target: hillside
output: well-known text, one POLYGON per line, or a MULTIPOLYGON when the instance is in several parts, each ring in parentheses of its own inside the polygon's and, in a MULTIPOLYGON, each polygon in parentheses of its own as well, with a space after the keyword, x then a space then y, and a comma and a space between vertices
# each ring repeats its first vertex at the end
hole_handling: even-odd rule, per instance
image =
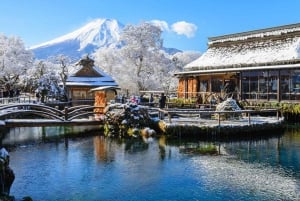
POLYGON ((47 42, 31 47, 29 48, 34 52, 36 59, 47 59, 48 57, 60 54, 64 54, 74 60, 77 60, 86 54, 92 54, 96 49, 109 46, 116 43, 119 40, 120 34, 124 26, 116 20, 110 19, 97 19, 93 21, 78 29, 73 32, 47 42))

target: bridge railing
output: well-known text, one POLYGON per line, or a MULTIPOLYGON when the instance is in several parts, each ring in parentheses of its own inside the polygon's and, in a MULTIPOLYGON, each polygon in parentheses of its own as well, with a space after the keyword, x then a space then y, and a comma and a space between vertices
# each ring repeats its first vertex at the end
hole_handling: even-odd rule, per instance
POLYGON ((103 109, 105 108, 101 107, 87 105, 83 105, 71 107, 66 107, 62 110, 60 110, 56 108, 41 104, 25 103, 17 103, 13 104, 8 104, 0 106, 0 118, 5 117, 10 115, 25 114, 31 114, 41 116, 45 118, 45 117, 49 119, 54 119, 62 121, 70 121, 75 119, 82 118, 89 116, 99 115, 99 110, 95 110, 100 108, 103 109))
POLYGON ((99 112, 95 109, 99 109, 99 108, 103 110, 104 108, 99 106, 81 105, 77 105, 79 106, 69 107, 65 107, 64 111, 65 119, 66 120, 72 120, 77 118, 84 117, 90 115, 99 115, 99 112))
POLYGON ((35 97, 29 96, 29 95, 27 96, 23 95, 25 96, 12 97, 0 98, 0 106, 1 104, 4 105, 14 103, 35 103, 37 102, 35 97))

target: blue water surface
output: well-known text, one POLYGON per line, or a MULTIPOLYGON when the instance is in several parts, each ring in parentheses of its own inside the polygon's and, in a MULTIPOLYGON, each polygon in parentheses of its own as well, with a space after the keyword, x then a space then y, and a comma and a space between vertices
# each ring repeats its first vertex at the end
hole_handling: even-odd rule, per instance
MULTIPOLYGON (((29 195, 35 201, 151 201, 155 200, 166 201, 189 201, 206 200, 210 201, 239 200, 249 201, 276 200, 300 200, 300 132, 287 130, 283 136, 260 139, 223 142, 180 141, 182 140, 169 141, 165 138, 152 138, 144 140, 130 140, 112 139, 102 136, 68 139, 59 139, 48 142, 43 141, 39 135, 35 143, 22 143, 18 142, 16 148, 10 149, 11 167, 15 173, 16 177, 10 193, 18 199, 29 195), (216 146, 221 155, 203 155, 184 152, 182 148, 192 144, 202 146, 216 146)), ((15 132, 14 135, 17 139, 21 134, 15 132)))

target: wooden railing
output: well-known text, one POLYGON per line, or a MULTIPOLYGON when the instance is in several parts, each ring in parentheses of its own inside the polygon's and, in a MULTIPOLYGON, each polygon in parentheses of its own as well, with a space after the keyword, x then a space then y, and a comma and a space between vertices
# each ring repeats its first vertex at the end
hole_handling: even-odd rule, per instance
POLYGON ((159 118, 164 118, 167 114, 169 122, 170 123, 172 123, 172 116, 177 115, 193 115, 191 114, 198 115, 201 119, 201 115, 214 115, 216 114, 219 127, 221 124, 222 119, 222 115, 230 114, 231 115, 237 114, 235 115, 240 115, 244 114, 248 119, 248 125, 251 125, 251 114, 260 114, 271 113, 275 113, 276 115, 277 120, 279 120, 280 116, 280 110, 276 109, 264 109, 257 111, 259 110, 246 110, 226 111, 217 111, 213 110, 189 109, 177 109, 171 110, 157 109, 159 114, 159 118))
POLYGON ((76 119, 81 118, 85 116, 97 114, 98 113, 94 110, 98 108, 99 108, 103 109, 103 107, 92 106, 88 105, 83 105, 71 107, 66 107, 62 110, 57 109, 57 108, 44 105, 40 104, 24 103, 17 103, 15 104, 9 104, 1 106, 0 107, 0 117, 4 117, 15 114, 30 114, 44 117, 45 118, 58 120, 63 121, 68 121, 78 118, 76 119))

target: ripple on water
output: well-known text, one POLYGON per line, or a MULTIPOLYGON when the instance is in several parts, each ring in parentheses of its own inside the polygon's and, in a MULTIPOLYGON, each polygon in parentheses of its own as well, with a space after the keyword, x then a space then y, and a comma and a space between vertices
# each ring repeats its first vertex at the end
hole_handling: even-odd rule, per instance
POLYGON ((241 161, 229 156, 217 156, 213 157, 194 157, 193 160, 194 165, 201 168, 201 180, 206 182, 205 186, 211 191, 212 190, 223 196, 226 191, 229 197, 232 192, 232 200, 239 192, 252 198, 250 200, 269 200, 267 199, 276 200, 296 200, 300 199, 299 194, 299 184, 297 184, 297 180, 282 169, 277 167, 271 167, 266 165, 255 163, 248 163, 241 161))

